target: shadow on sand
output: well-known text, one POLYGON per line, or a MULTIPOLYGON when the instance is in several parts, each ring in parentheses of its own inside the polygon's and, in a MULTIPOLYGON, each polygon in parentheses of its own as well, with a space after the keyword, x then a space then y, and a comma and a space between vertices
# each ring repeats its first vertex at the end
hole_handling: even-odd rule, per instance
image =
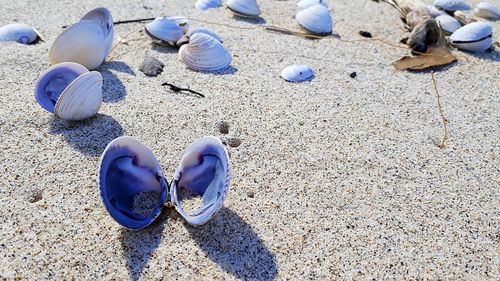
POLYGON ((106 63, 102 65, 97 69, 103 77, 103 102, 109 102, 113 103, 118 102, 124 99, 126 95, 126 89, 124 85, 118 77, 112 72, 109 70, 113 70, 135 76, 135 72, 126 63, 118 61, 112 61, 106 63))
POLYGON ((50 134, 62 134, 71 147, 88 156, 100 156, 109 142, 118 137, 123 135, 123 130, 120 124, 110 116, 98 114, 96 116, 82 121, 68 121, 62 120, 56 117, 52 118, 49 131, 50 134))

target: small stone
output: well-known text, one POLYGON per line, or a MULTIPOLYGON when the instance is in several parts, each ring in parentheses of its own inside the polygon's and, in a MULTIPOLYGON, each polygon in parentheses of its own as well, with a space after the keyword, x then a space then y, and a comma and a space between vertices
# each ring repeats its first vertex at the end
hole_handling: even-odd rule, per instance
POLYGON ((141 71, 146 75, 149 76, 156 76, 162 73, 164 65, 162 62, 152 57, 147 57, 142 63, 139 69, 141 71))
POLYGON ((254 198, 255 197, 255 193, 253 192, 248 192, 247 195, 249 198, 254 198))
POLYGON ((348 75, 352 78, 355 78, 357 75, 357 73, 355 72, 353 72, 348 75))
POLYGON ((408 40, 408 37, 403 37, 405 38, 402 38, 399 42, 406 45, 408 40))
POLYGON ((224 121, 220 121, 215 124, 217 125, 215 125, 219 132, 223 134, 228 134, 229 132, 229 126, 228 122, 224 121))
POLYGON ((368 38, 372 38, 372 34, 370 32, 366 31, 359 31, 359 34, 363 37, 368 38))
POLYGON ((35 190, 31 190, 28 192, 27 199, 29 203, 34 203, 39 201, 42 200, 43 196, 42 191, 37 189, 33 189, 35 190))
POLYGON ((227 139, 227 144, 231 147, 236 147, 240 146, 241 142, 242 141, 238 138, 234 137, 231 137, 227 139))

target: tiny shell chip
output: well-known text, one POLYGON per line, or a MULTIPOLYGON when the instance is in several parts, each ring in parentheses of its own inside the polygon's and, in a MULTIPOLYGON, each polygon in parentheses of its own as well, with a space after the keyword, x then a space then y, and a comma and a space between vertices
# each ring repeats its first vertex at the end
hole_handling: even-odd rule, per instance
POLYGON ((147 57, 143 62, 140 67, 139 70, 143 72, 145 75, 150 76, 156 76, 162 73, 164 66, 164 64, 160 61, 152 57, 147 57))
POLYGON ((292 65, 283 69, 281 73, 281 77, 287 81, 292 82, 300 82, 304 81, 311 80, 314 78, 314 72, 309 66, 303 65, 292 65))

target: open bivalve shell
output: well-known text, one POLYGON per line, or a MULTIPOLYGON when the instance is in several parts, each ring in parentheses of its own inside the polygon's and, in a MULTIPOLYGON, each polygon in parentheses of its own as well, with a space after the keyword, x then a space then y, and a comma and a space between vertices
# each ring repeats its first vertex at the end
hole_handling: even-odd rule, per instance
POLYGON ((75 62, 80 64, 91 70, 96 68, 101 65, 111 49, 113 42, 114 33, 113 20, 110 11, 105 8, 97 8, 84 15, 81 20, 65 29, 56 39, 50 49, 49 53, 49 57, 51 64, 55 64, 63 62, 75 62))
POLYGON ((222 4, 221 0, 199 0, 195 3, 195 7, 200 10, 204 10, 203 11, 213 8, 216 8, 222 6, 222 4))
POLYGON ((454 32, 458 29, 462 27, 462 26, 458 20, 446 14, 436 17, 435 19, 439 24, 445 33, 450 34, 454 32))
POLYGON ((482 2, 478 4, 474 10, 476 16, 492 20, 496 20, 500 19, 500 9, 496 6, 490 2, 482 2))
POLYGON ((448 11, 471 10, 471 7, 466 1, 462 0, 435 0, 433 4, 436 7, 443 10, 448 11))
POLYGON ((15 41, 24 44, 34 44, 39 40, 43 40, 40 34, 37 30, 26 24, 20 23, 13 23, 0 27, 0 42, 15 41))
POLYGON ((256 0, 230 0, 226 2, 226 4, 227 8, 236 16, 248 18, 255 18, 259 16, 261 12, 256 0))
POLYGON ((43 73, 36 82, 35 91, 35 97, 38 103, 46 110, 65 120, 82 120, 90 117, 96 114, 99 110, 102 103, 102 86, 103 82, 101 74, 95 71, 90 72, 83 66, 79 64, 71 62, 64 62, 52 66, 43 73))
POLYGON ((145 30, 146 34, 152 38, 156 42, 160 44, 166 44, 174 46, 177 41, 184 35, 188 28, 188 20, 184 17, 175 16, 175 17, 165 17, 159 17, 149 23, 145 25, 145 30))
POLYGON ((300 82, 304 81, 311 80, 314 78, 314 71, 309 66, 303 65, 292 65, 283 69, 281 73, 281 77, 287 81, 292 82, 300 82))
POLYGON ((300 27, 309 33, 321 36, 325 36, 331 34, 333 25, 332 19, 329 11, 324 5, 316 4, 298 12, 296 16, 296 19, 300 27))
POLYGON ((216 39, 208 34, 199 32, 192 35, 189 40, 189 43, 181 46, 179 52, 179 59, 189 68, 196 71, 205 71, 209 72, 214 71, 219 71, 228 68, 231 63, 231 56, 226 48, 216 39))
POLYGON ((191 225, 201 225, 211 219, 222 206, 228 192, 230 179, 230 166, 227 151, 219 139, 211 136, 202 138, 191 145, 185 152, 172 180, 170 188, 157 160, 151 151, 135 138, 124 136, 116 139, 109 143, 102 155, 99 168, 99 185, 101 197, 106 209, 113 219, 123 226, 132 229, 141 229, 152 223, 159 215, 164 204, 168 202, 172 203, 183 218, 191 225), (187 193, 201 201, 200 205, 195 211, 189 211, 191 201, 185 202, 181 193, 187 193))
POLYGON ((327 8, 328 8, 328 4, 326 0, 302 0, 297 3, 297 7, 301 9, 305 9, 311 6, 318 4, 320 4, 327 8))
POLYGON ((449 38, 450 44, 459 49, 472 52, 482 52, 488 49, 492 46, 493 41, 492 36, 492 27, 489 23, 485 22, 473 22, 475 23, 468 24, 455 31, 449 38))

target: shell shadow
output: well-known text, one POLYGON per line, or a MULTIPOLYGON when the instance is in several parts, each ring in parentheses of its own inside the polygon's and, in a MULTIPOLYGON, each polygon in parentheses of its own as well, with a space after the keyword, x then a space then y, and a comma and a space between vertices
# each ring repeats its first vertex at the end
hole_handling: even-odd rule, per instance
POLYGON ((151 43, 151 50, 161 53, 168 54, 177 54, 179 50, 179 48, 168 46, 156 44, 155 42, 151 43))
POLYGON ((194 227, 187 227, 191 236, 210 259, 217 263, 219 267, 241 280, 272 280, 276 279, 278 272, 275 256, 263 243, 258 235, 249 224, 244 221, 239 215, 227 208, 223 207, 215 217, 205 225, 194 227))
POLYGON ((236 20, 236 21, 259 25, 266 24, 267 22, 264 18, 260 17, 251 18, 247 18, 236 16, 231 17, 236 20))
POLYGON ((117 137, 122 136, 123 134, 123 129, 119 123, 110 116, 98 114, 96 116, 82 121, 68 121, 62 120, 56 117, 52 118, 49 131, 50 134, 62 134, 65 140, 71 147, 88 156, 97 156, 101 155, 108 143, 117 137))
POLYGON ((229 67, 223 70, 218 71, 214 72, 210 72, 211 74, 216 75, 230 75, 235 74, 238 70, 238 69, 232 66, 229 66, 229 67))
POLYGON ((130 280, 136 281, 140 279, 144 269, 148 263, 150 257, 160 244, 162 239, 162 233, 165 225, 165 221, 167 217, 166 212, 162 212, 158 218, 149 226, 143 229, 137 230, 132 230, 124 228, 121 229, 121 244, 129 273, 130 280))
POLYGON ((135 75, 135 72, 126 64, 122 62, 110 62, 100 66, 98 69, 103 77, 103 102, 109 102, 114 103, 124 99, 126 95, 126 89, 124 85, 118 77, 114 73, 110 71, 111 69, 132 75, 135 75))
POLYGON ((472 56, 473 56, 482 60, 487 60, 495 62, 500 62, 500 52, 496 50, 494 50, 489 52, 471 53, 467 53, 469 54, 472 56))

